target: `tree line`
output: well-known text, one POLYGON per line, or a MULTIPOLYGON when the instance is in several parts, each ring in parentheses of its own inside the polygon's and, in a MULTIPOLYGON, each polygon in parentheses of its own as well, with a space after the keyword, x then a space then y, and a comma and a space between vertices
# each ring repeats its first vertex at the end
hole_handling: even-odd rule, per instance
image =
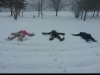
POLYGON ((17 18, 20 13, 21 9, 25 9, 27 4, 28 3, 24 0, 0 0, 0 7, 6 8, 10 8, 11 14, 11 16, 14 16, 14 19, 17 20, 17 18))
POLYGON ((97 16, 99 15, 100 7, 100 0, 74 0, 72 4, 73 4, 72 10, 75 15, 75 19, 76 18, 82 17, 80 18, 83 19, 85 21, 89 11, 90 12, 92 13, 93 12, 92 16, 91 14, 92 17, 97 16), (97 11, 97 15, 96 13, 97 11), (95 16, 95 14, 96 14, 96 15, 95 16))
POLYGON ((11 16, 14 16, 14 19, 17 20, 18 15, 18 13, 19 15, 21 10, 26 8, 27 5, 30 1, 31 6, 37 11, 38 11, 38 16, 39 18, 41 13, 42 17, 43 19, 43 12, 42 12, 45 8, 49 7, 54 9, 55 12, 56 10, 56 17, 58 15, 58 11, 59 11, 65 7, 66 5, 67 7, 67 3, 65 3, 69 0, 28 0, 28 2, 25 1, 27 0, 0 0, 0 7, 6 8, 10 8, 11 14, 11 16))
POLYGON ((92 12, 91 13, 93 12, 92 17, 94 17, 97 11, 97 15, 96 16, 100 15, 99 14, 100 8, 100 0, 0 0, 0 7, 6 8, 10 8, 11 14, 11 16, 14 16, 14 19, 17 20, 18 14, 19 16, 21 10, 25 10, 26 7, 29 2, 33 8, 37 11, 38 11, 38 16, 39 18, 41 14, 42 16, 42 20, 43 18, 43 13, 42 11, 46 8, 52 8, 56 13, 56 17, 58 14, 58 12, 64 8, 65 8, 70 4, 71 5, 72 5, 71 11, 74 13, 76 19, 77 17, 78 19, 80 18, 85 21, 87 17, 88 12, 92 12), (66 2, 69 2, 69 4, 68 3, 66 2))

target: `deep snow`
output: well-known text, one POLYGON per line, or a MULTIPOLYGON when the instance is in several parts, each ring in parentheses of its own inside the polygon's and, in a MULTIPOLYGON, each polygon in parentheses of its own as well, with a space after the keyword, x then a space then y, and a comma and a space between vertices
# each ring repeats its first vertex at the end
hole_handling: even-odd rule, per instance
POLYGON ((71 12, 61 11, 58 13, 58 17, 55 16, 55 12, 53 11, 45 11, 44 14, 44 19, 37 17, 37 12, 24 12, 24 17, 19 16, 18 20, 16 21, 10 16, 10 12, 1 12, 0 15, 0 73, 100 73, 100 39, 99 41, 100 35, 100 20, 99 18, 93 19, 89 19, 84 22, 85 21, 75 19, 73 14, 71 12), (35 36, 31 37, 26 36, 26 37, 28 40, 23 41, 25 42, 20 42, 16 39, 12 41, 8 41, 4 40, 13 32, 16 32, 20 30, 26 30, 26 31, 31 33, 35 33, 35 36), (49 37, 51 36, 46 36, 42 35, 42 32, 49 32, 52 30, 57 30, 58 32, 62 32, 66 33, 65 37, 65 41, 60 42, 58 39, 54 39, 53 41, 49 41, 49 37), (76 34, 80 32, 82 32, 81 31, 89 33, 97 40, 98 40, 98 43, 87 43, 82 39, 80 37, 76 37, 69 34, 71 33, 75 33, 76 34), (37 18, 32 18, 33 16, 34 14, 36 17, 37 18))

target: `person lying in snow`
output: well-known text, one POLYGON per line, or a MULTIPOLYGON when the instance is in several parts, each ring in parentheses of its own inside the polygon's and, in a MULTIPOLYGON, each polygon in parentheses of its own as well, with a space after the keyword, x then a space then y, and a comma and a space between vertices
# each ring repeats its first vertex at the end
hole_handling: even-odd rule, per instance
POLYGON ((23 37, 24 39, 25 35, 30 36, 34 36, 36 34, 31 33, 33 34, 31 34, 27 32, 25 31, 27 30, 20 30, 20 31, 15 33, 11 33, 11 35, 14 35, 12 37, 8 37, 9 42, 10 41, 16 38, 17 37, 18 37, 18 41, 23 41, 23 37))
POLYGON ((66 38, 61 38, 60 35, 63 35, 64 37, 65 33, 58 33, 57 31, 53 30, 51 32, 45 33, 47 32, 42 32, 43 35, 50 35, 49 41, 50 39, 50 41, 54 39, 55 38, 60 39, 58 40, 62 41, 66 38))
POLYGON ((79 34, 71 34, 74 36, 80 36, 87 42, 92 42, 90 41, 97 42, 92 36, 90 36, 92 35, 84 32, 80 32, 79 34))

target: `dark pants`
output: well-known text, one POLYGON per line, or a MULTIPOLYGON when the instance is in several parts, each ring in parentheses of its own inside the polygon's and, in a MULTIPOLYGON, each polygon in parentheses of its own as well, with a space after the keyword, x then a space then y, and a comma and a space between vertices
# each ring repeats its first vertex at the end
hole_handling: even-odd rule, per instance
POLYGON ((51 35, 51 38, 50 36, 49 40, 53 40, 55 38, 59 39, 61 41, 64 39, 62 38, 58 35, 54 36, 56 35, 51 35))

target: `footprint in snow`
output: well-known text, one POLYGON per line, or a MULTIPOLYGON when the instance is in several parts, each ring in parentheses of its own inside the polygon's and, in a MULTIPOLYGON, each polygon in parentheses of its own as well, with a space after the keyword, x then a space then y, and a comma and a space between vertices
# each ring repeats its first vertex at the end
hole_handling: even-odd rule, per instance
POLYGON ((98 57, 99 55, 99 54, 95 52, 98 57))
POLYGON ((17 58, 17 56, 13 57, 16 58, 17 58))
POLYGON ((4 66, 2 68, 4 69, 8 66, 4 66))
POLYGON ((6 51, 8 51, 7 49, 6 51))
POLYGON ((66 70, 62 71, 65 73, 66 73, 66 70))
POLYGON ((52 45, 51 47, 53 47, 52 45))
POLYGON ((54 60, 55 61, 57 61, 56 57, 54 60))

